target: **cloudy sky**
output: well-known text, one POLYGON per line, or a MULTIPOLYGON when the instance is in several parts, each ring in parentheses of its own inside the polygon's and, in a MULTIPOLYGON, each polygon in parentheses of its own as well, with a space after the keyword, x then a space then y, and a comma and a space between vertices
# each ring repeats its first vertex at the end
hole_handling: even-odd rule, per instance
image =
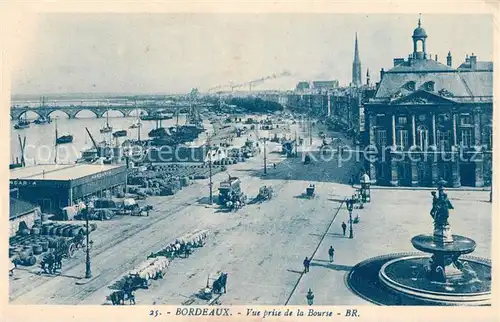
MULTIPOLYGON (((289 70, 292 75, 263 83, 258 89, 291 88, 300 80, 323 80, 338 79, 341 84, 348 84, 351 76, 355 32, 358 32, 360 54, 364 76, 368 67, 374 81, 378 81, 380 68, 390 69, 393 57, 407 57, 412 50, 412 33, 417 24, 418 14, 407 15, 283 14, 84 14, 41 14, 33 31, 22 35, 23 49, 17 54, 12 73, 12 94, 99 93, 175 93, 186 92, 195 87, 205 90, 216 85, 232 82, 240 83, 289 70)), ((452 51, 454 67, 463 62, 466 54, 475 53, 479 60, 492 60, 492 21, 489 16, 473 15, 423 15, 422 24, 428 35, 426 51, 446 63, 446 53, 452 51)))

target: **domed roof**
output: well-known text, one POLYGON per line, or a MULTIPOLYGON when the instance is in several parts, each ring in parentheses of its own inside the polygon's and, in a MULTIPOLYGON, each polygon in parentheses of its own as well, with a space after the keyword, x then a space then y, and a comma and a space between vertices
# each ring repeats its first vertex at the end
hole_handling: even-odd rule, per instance
POLYGON ((413 38, 426 38, 427 36, 425 31, 421 26, 421 22, 419 17, 418 26, 414 31, 413 34, 413 38))
POLYGON ((426 33, 424 29, 420 27, 419 27, 415 29, 413 33, 413 37, 418 38, 416 37, 420 38, 424 38, 427 37, 426 33))

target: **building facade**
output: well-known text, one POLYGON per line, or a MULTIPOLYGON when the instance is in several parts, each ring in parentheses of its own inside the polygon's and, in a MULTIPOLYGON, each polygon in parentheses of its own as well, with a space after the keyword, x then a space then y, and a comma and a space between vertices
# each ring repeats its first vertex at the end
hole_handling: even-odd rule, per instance
POLYGON ((19 198, 32 203, 40 207, 43 212, 57 214, 64 207, 73 205, 75 201, 83 199, 87 197, 94 196, 103 197, 107 192, 115 193, 125 188, 127 175, 126 166, 118 165, 98 165, 88 164, 66 165, 51 165, 38 165, 10 170, 10 185, 11 189, 17 189, 19 198))
POLYGON ((418 26, 412 34, 413 52, 407 59, 395 58, 393 68, 387 71, 381 70, 381 76, 374 97, 364 104, 365 124, 368 133, 366 143, 370 146, 367 164, 372 180, 380 185, 405 186, 435 186, 437 181, 444 179, 450 187, 469 186, 480 187, 491 184, 492 146, 493 70, 493 64, 489 62, 479 62, 474 54, 466 58, 465 62, 456 68, 452 68, 452 54, 448 54, 447 63, 443 64, 428 56, 426 49, 427 34, 422 27, 419 19, 418 26))

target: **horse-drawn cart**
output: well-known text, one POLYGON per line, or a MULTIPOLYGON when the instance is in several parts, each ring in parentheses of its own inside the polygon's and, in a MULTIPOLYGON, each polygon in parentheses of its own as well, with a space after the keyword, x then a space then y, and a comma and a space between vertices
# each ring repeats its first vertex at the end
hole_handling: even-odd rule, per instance
POLYGON ((268 200, 272 199, 272 198, 274 194, 273 188, 270 186, 263 186, 259 189, 259 193, 256 197, 254 201, 257 202, 265 201, 268 200))
POLYGON ((219 298, 226 292, 227 278, 228 274, 221 272, 218 278, 214 280, 210 287, 210 277, 208 277, 206 286, 197 292, 199 293, 194 294, 181 304, 184 305, 221 305, 219 298))
POLYGON ((163 277, 166 273, 166 271, 170 264, 170 260, 166 257, 162 256, 157 257, 148 259, 142 263, 132 271, 129 274, 125 279, 124 288, 127 289, 129 288, 134 290, 140 288, 148 288, 150 284, 153 279, 155 280, 163 277))

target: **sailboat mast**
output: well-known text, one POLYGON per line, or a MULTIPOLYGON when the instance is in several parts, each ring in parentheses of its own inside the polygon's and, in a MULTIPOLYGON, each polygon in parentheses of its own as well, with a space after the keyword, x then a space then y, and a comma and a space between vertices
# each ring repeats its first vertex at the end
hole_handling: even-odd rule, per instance
POLYGON ((180 126, 179 125, 179 108, 180 107, 176 106, 176 127, 180 126))
POLYGON ((58 153, 57 144, 58 133, 57 124, 57 118, 55 121, 55 152, 54 163, 57 164, 57 151, 58 153))
POLYGON ((141 121, 139 116, 137 120, 138 122, 138 140, 140 143, 141 139, 140 137, 141 125, 141 121))

